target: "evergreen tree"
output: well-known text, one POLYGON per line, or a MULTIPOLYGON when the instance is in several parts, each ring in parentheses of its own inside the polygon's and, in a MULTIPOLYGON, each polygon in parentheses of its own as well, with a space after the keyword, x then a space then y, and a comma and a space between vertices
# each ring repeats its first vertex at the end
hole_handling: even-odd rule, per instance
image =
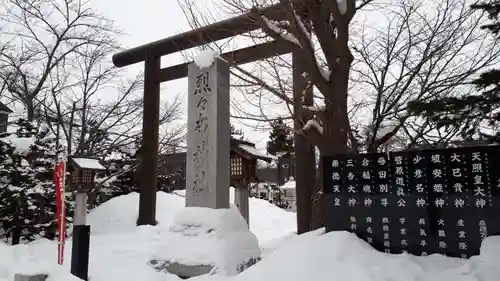
POLYGON ((115 173, 116 176, 113 182, 110 186, 111 198, 118 196, 124 195, 128 194, 132 192, 139 192, 139 180, 137 176, 139 162, 135 154, 126 154, 120 161, 120 166, 119 170, 115 173))
MULTIPOLYGON (((139 192, 139 180, 137 176, 139 159, 138 158, 138 154, 139 150, 138 149, 132 152, 128 151, 110 152, 114 154, 116 159, 106 161, 106 165, 110 168, 105 173, 98 175, 101 181, 105 181, 99 186, 99 188, 95 190, 96 194, 91 194, 90 204, 90 208, 93 208, 115 197, 128 194, 132 192, 139 192)), ((136 148, 138 148, 140 144, 136 144, 136 148)))
MULTIPOLYGON (((124 151, 122 150, 109 153, 114 155, 114 159, 106 161, 106 165, 110 168, 106 172, 98 175, 100 181, 105 181, 95 190, 96 194, 91 194, 89 201, 90 208, 93 208, 115 197, 125 195, 134 192, 140 192, 140 175, 138 175, 139 171, 140 157, 140 142, 135 143, 135 151, 124 151)), ((165 175, 158 173, 157 178, 157 190, 167 192, 169 191, 170 174, 171 175, 177 172, 175 171, 169 171, 169 175, 165 175)), ((110 158, 109 155, 105 158, 110 158)))
POLYGON ((275 156, 276 154, 281 153, 288 155, 293 154, 294 149, 293 144, 293 138, 289 128, 286 124, 284 124, 283 120, 280 118, 272 124, 272 129, 270 133, 269 140, 266 146, 268 153, 275 156))
MULTIPOLYGON (((432 100, 427 102, 417 101, 413 101, 409 103, 409 112, 414 115, 419 115, 430 118, 440 126, 451 126, 460 128, 461 137, 466 140, 471 140, 476 138, 498 142, 500 141, 500 132, 498 129, 500 118, 500 81, 500 69, 494 69, 481 74, 480 77, 471 82, 480 92, 479 94, 467 96, 432 100), (493 129, 493 134, 480 129, 485 126, 493 129)), ((500 29, 500 24, 498 17, 500 10, 500 0, 491 0, 472 5, 471 8, 488 13, 492 23, 483 26, 482 28, 491 31, 494 36, 498 36, 500 29)))
MULTIPOLYGON (((22 241, 31 241, 39 237, 54 239, 57 234, 56 199, 56 192, 53 180, 53 169, 55 165, 57 151, 55 139, 48 137, 48 130, 41 130, 30 122, 20 119, 17 123, 18 129, 15 134, 7 135, 0 139, 0 158, 1 164, 0 175, 1 179, 0 186, 0 217, 5 238, 12 237, 12 244, 17 244, 22 241), (30 147, 23 147, 27 142, 30 147)), ((66 219, 71 222, 73 208, 72 204, 66 204, 66 219)))

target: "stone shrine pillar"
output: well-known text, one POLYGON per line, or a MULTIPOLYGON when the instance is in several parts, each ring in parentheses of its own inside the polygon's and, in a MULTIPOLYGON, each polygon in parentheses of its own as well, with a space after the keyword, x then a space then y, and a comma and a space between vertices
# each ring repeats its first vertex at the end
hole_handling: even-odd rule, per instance
POLYGON ((188 68, 188 123, 186 177, 186 207, 229 208, 230 162, 230 128, 229 109, 230 105, 229 94, 229 65, 223 60, 217 57, 211 66, 203 68, 198 67, 195 63, 191 63, 188 68))
POLYGON ((204 66, 192 62, 188 67, 188 128, 186 164, 186 208, 177 214, 165 237, 177 243, 158 249, 155 260, 150 260, 150 265, 158 271, 166 271, 185 279, 201 275, 214 273, 229 276, 238 274, 259 260, 261 253, 257 238, 250 232, 244 219, 236 209, 229 208, 230 164, 229 76, 229 64, 218 57, 207 57, 208 53, 204 52, 197 58, 204 62, 204 66), (199 256, 204 257, 203 261, 196 260, 199 256), (183 249, 192 248, 187 252, 183 249))

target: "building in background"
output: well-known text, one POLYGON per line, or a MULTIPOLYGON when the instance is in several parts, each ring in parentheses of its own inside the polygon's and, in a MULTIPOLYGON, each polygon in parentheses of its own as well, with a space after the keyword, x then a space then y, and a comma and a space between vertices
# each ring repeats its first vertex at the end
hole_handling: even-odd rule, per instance
POLYGON ((283 200, 285 203, 285 209, 294 212, 296 212, 297 205, 296 204, 296 183, 293 177, 291 177, 285 184, 280 187, 281 190, 283 195, 282 195, 283 200))
POLYGON ((257 175, 262 182, 272 182, 280 186, 284 185, 291 177, 295 177, 295 157, 290 155, 286 155, 278 157, 276 165, 258 169, 257 171, 257 175))
MULTIPOLYGON (((181 152, 179 153, 175 153, 163 155, 159 155, 158 173, 160 178, 166 178, 161 184, 163 190, 180 190, 185 189, 186 183, 186 152, 181 152)), ((256 149, 253 143, 241 140, 231 139, 231 151, 241 153, 243 152, 256 157, 262 157, 269 158, 271 156, 256 149)), ((259 183, 267 182, 269 186, 274 185, 276 190, 278 186, 277 180, 278 176, 272 174, 277 172, 276 168, 269 170, 267 178, 266 176, 262 177, 261 169, 257 169, 256 175, 259 183)), ((268 191, 264 191, 260 191, 267 194, 264 196, 269 196, 268 191)), ((272 197, 266 200, 272 200, 272 197)), ((289 171, 284 174, 288 175, 289 171)))
POLYGON ((278 204, 278 203, 282 202, 282 194, 281 190, 277 184, 273 182, 261 182, 257 183, 251 183, 250 186, 250 196, 253 197, 270 201, 270 202, 278 204))
POLYGON ((7 132, 8 121, 8 117, 13 111, 10 109, 4 104, 0 102, 0 133, 4 133, 7 132))

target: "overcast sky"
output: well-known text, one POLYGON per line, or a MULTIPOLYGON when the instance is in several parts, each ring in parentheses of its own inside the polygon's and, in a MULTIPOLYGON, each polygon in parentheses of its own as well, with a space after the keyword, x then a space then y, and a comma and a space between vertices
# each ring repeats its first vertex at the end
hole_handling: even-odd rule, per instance
MULTIPOLYGON (((121 31, 125 33, 119 40, 122 45, 127 48, 133 47, 177 34, 190 29, 188 22, 185 18, 176 0, 169 0, 165 1, 159 0, 93 0, 91 6, 114 21, 116 25, 121 31)), ((162 100, 167 100, 176 94, 181 93, 185 96, 187 89, 187 79, 181 79, 162 84, 162 100)), ((244 130, 245 137, 256 143, 258 148, 264 149, 268 138, 268 133, 256 131, 246 126, 243 126, 236 123, 236 126, 244 130)), ((163 57, 162 62, 163 67, 180 63, 186 61, 182 55, 178 54, 163 57)), ((197 5, 205 6, 209 10, 214 13, 220 13, 213 4, 218 2, 215 0, 197 0, 197 5)), ((142 70, 143 64, 139 64, 127 67, 127 73, 133 75, 142 70)))

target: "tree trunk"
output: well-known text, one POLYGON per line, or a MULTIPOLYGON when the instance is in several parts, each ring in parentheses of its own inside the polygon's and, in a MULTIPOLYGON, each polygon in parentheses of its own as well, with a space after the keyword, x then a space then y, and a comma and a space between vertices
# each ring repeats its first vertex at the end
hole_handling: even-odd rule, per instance
MULTIPOLYGON (((309 231, 311 224, 312 196, 316 178, 315 155, 315 146, 311 144, 307 137, 300 133, 295 133, 294 137, 295 163, 295 169, 297 218, 297 233, 301 234, 309 231)), ((295 105, 294 108, 294 123, 295 131, 301 130, 303 125, 299 122, 301 119, 301 110, 302 98, 305 104, 313 105, 313 96, 312 87, 308 87, 308 81, 301 75, 305 70, 304 56, 298 50, 292 54, 293 74, 293 84, 295 105)))
POLYGON ((35 120, 35 111, 34 107, 33 100, 28 97, 26 101, 27 118, 28 119, 26 120, 31 122, 35 120))
POLYGON ((322 143, 319 144, 320 152, 319 178, 318 182, 315 186, 314 192, 312 196, 313 201, 311 215, 311 230, 315 230, 324 226, 327 214, 324 214, 324 208, 326 203, 323 194, 323 156, 331 156, 346 153, 348 152, 348 137, 349 123, 347 107, 347 78, 340 75, 333 81, 332 93, 326 101, 323 129, 322 143))
POLYGON ((21 229, 20 220, 17 216, 15 217, 14 218, 14 224, 11 231, 12 243, 12 245, 17 245, 20 243, 21 237, 21 229))

